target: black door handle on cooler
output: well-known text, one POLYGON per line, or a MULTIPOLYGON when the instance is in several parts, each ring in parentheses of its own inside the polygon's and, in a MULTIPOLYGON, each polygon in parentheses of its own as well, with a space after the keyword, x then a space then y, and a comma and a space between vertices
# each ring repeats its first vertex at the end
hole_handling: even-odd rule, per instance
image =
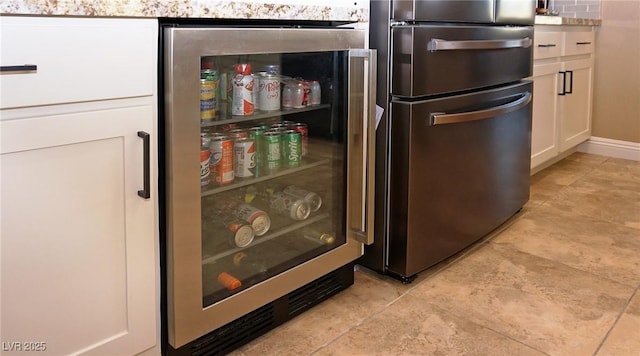
POLYGON ((137 194, 141 197, 145 199, 150 199, 150 135, 142 130, 137 132, 138 137, 143 138, 143 174, 144 186, 143 190, 138 190, 137 194))
POLYGON ((0 72, 4 73, 19 72, 32 72, 37 71, 37 65, 30 64, 26 64, 24 65, 2 66, 0 66, 0 72))

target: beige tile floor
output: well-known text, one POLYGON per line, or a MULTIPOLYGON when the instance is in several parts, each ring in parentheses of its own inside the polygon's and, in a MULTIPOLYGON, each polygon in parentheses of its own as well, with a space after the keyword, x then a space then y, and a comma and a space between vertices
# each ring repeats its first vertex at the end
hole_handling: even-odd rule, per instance
POLYGON ((236 356, 249 355, 601 355, 640 355, 640 162, 630 161, 580 153, 575 153, 532 177, 531 198, 522 211, 503 229, 433 269, 422 273, 412 284, 404 285, 397 281, 357 267, 355 285, 234 352, 236 356))

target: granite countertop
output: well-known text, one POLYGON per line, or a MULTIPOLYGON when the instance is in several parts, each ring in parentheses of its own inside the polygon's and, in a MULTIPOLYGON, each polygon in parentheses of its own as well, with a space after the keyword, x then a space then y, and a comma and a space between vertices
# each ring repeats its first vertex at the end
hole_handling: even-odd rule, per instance
POLYGON ((203 0, 111 0, 105 1, 83 0, 61 0, 53 1, 31 0, 1 0, 0 5, 0 14, 63 16, 120 17, 131 17, 154 18, 161 17, 184 18, 212 18, 245 19, 251 18, 293 20, 318 20, 360 22, 367 22, 369 17, 369 0, 359 0, 203 0))
POLYGON ((537 15, 535 17, 535 25, 557 25, 580 26, 600 26, 602 21, 599 19, 577 18, 573 18, 557 16, 537 15))

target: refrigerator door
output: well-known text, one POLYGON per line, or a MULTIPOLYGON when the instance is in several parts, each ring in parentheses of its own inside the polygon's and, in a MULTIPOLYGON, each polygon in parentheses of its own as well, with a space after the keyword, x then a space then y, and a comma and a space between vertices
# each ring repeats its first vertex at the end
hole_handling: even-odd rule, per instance
POLYGON ((524 82, 505 87, 438 99, 410 102, 396 100, 392 101, 390 204, 388 271, 408 278, 458 252, 497 227, 518 211, 529 198, 529 177, 532 82, 524 82))
POLYGON ((515 82, 532 74, 532 53, 533 27, 449 26, 443 25, 439 26, 426 25, 392 27, 391 95, 401 97, 413 97, 451 93, 463 90, 471 90, 506 83, 515 82))
POLYGON ((535 17, 536 0, 496 0, 495 22, 499 24, 522 25, 533 25, 535 17))
POLYGON ((177 27, 165 29, 165 135, 167 282, 168 331, 170 346, 177 348, 275 300, 314 280, 351 262, 362 254, 362 241, 370 242, 372 216, 368 204, 373 188, 371 155, 373 119, 371 83, 375 81, 375 58, 364 46, 365 32, 360 30, 329 28, 324 29, 280 28, 276 29, 177 27))
POLYGON ((392 0, 392 19, 397 20, 440 22, 477 23, 492 23, 494 20, 494 12, 495 0, 451 0, 447 1, 401 0, 392 0))
POLYGON ((532 25, 534 21, 535 0, 410 0, 392 0, 392 14, 391 18, 397 21, 433 22, 448 23, 505 24, 512 25, 516 24, 523 25, 532 25))

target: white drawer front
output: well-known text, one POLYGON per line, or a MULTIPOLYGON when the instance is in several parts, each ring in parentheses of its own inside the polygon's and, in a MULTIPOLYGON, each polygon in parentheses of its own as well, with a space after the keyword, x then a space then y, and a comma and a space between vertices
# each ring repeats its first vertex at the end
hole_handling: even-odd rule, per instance
POLYGON ((13 72, 3 71, 0 75, 0 108, 10 108, 153 95, 155 91, 157 59, 157 21, 153 19, 117 19, 38 17, 0 17, 1 42, 0 66, 19 66, 32 63, 38 70, 13 72))
POLYGON ((588 54, 593 52, 595 43, 595 37, 594 32, 580 31, 582 32, 565 32, 564 35, 563 55, 571 55, 588 54))
POLYGON ((534 45, 533 56, 534 60, 555 57, 559 57, 562 52, 562 32, 535 32, 534 39, 534 45))

